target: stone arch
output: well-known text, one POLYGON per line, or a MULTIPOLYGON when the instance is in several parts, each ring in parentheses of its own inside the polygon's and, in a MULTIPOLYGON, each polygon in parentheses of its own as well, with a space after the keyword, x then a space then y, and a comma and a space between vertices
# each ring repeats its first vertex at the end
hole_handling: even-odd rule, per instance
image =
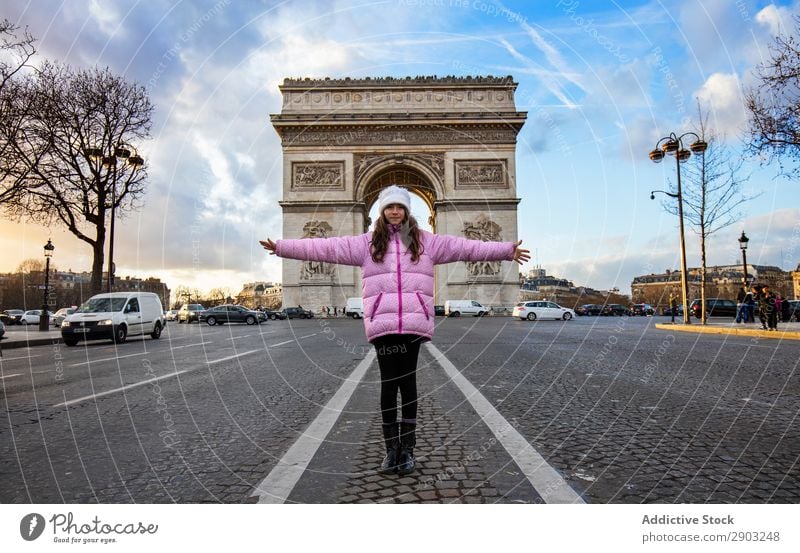
POLYGON ((371 223, 369 219, 369 212, 372 206, 376 201, 381 190, 387 186, 394 184, 404 187, 417 194, 425 203, 431 214, 428 222, 435 230, 435 206, 437 201, 443 197, 442 184, 436 175, 425 166, 412 160, 402 160, 392 159, 378 163, 368 171, 363 174, 355 186, 356 201, 363 202, 365 207, 364 214, 364 231, 368 230, 371 223))
MULTIPOLYGON (((509 77, 434 77, 362 79, 286 79, 280 88, 283 98, 281 113, 269 116, 283 147, 283 238, 355 235, 369 231, 369 211, 383 187, 394 183, 406 187, 423 199, 431 213, 430 224, 436 233, 485 240, 515 241, 517 237, 517 210, 515 158, 517 136, 527 116, 515 109, 514 96, 517 84, 509 77)), ((472 264, 462 262, 436 267, 437 304, 449 299, 471 298, 487 306, 510 307, 516 302, 519 286, 517 266, 512 262, 472 264)), ((282 287, 285 306, 343 306, 346 298, 361 295, 361 268, 284 260, 282 287)))

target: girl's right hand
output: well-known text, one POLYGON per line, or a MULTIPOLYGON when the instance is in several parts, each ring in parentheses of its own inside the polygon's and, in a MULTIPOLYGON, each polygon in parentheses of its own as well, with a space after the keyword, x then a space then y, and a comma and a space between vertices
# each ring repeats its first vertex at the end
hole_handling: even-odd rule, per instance
POLYGON ((276 255, 276 250, 277 246, 276 245, 272 240, 268 238, 266 241, 262 240, 258 242, 263 246, 263 248, 269 251, 271 256, 272 255, 276 255))

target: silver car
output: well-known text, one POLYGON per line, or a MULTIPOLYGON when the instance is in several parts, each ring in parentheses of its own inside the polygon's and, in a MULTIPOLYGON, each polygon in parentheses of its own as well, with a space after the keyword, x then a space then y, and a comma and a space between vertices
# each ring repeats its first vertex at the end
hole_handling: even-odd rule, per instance
POLYGON ((51 320, 52 326, 60 327, 62 323, 67 316, 72 314, 76 312, 77 308, 73 307, 68 308, 64 308, 60 309, 52 316, 51 320))

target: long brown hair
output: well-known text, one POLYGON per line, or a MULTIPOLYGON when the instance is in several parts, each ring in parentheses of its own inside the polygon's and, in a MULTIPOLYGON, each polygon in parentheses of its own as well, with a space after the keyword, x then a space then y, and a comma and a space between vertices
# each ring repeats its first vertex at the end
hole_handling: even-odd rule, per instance
MULTIPOLYGON (((374 262, 378 263, 382 262, 387 251, 390 233, 390 225, 385 219, 382 212, 377 221, 372 235, 371 248, 371 255, 374 262)), ((406 216, 403 222, 409 221, 409 234, 411 238, 411 242, 409 248, 412 262, 416 264, 424 250, 421 240, 421 232, 418 226, 417 220, 404 209, 406 216)))

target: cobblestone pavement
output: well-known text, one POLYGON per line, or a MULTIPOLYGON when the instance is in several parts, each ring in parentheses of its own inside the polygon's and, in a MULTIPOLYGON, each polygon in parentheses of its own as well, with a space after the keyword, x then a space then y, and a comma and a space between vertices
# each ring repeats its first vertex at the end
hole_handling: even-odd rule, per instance
MULTIPOLYGON (((161 341, 141 340, 115 346, 103 342, 73 349, 58 345, 10 350, 0 362, 2 414, 0 421, 0 503, 114 502, 253 502, 251 494, 318 414, 369 350, 359 321, 279 321, 258 327, 173 326, 161 341), (93 394, 105 394, 64 407, 58 404, 93 394)), ((800 408, 799 343, 723 336, 683 335, 652 329, 655 319, 633 318, 530 322, 499 318, 437 319, 436 345, 585 501, 627 503, 719 502, 800 503, 800 449, 796 429, 800 408)), ((539 494, 430 354, 422 348, 419 377, 420 403, 417 455, 421 470, 406 477, 378 475, 375 470, 384 454, 378 412, 378 374, 374 362, 290 496, 289 502, 505 503, 542 501, 539 494)))

